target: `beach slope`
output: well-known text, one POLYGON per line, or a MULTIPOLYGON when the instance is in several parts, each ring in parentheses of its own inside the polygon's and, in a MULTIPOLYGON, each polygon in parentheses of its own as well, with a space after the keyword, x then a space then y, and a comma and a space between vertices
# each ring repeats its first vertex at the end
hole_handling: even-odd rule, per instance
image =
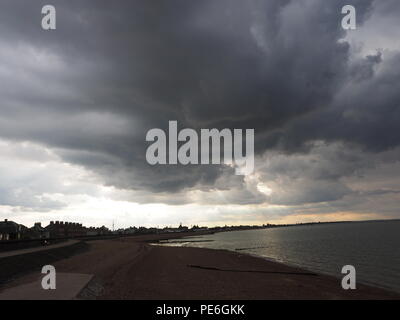
MULTIPOLYGON (((195 248, 154 246, 147 243, 152 237, 130 237, 124 238, 89 242, 89 250, 63 260, 54 263, 57 272, 72 274, 76 273, 92 275, 92 281, 80 293, 76 298, 83 299, 158 299, 162 300, 185 299, 204 299, 208 300, 219 299, 399 299, 400 295, 381 289, 358 284, 356 290, 342 290, 339 279, 306 271, 252 256, 227 251, 195 248)), ((7 285, 12 287, 36 280, 42 275, 37 270, 7 285)), ((3 291, 8 289, 3 287, 3 291)))

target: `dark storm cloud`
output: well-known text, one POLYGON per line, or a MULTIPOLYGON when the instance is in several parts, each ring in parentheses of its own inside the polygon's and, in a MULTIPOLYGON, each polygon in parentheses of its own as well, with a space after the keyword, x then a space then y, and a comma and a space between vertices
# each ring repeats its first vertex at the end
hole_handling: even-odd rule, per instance
MULTIPOLYGON (((40 29, 40 9, 44 2, 13 0, 0 3, 0 55, 1 103, 0 136, 10 139, 36 141, 57 149, 63 160, 82 165, 103 176, 105 183, 121 188, 176 192, 185 188, 212 189, 221 176, 234 174, 231 168, 210 166, 172 167, 151 167, 145 162, 146 131, 155 127, 166 128, 169 120, 178 120, 180 127, 205 128, 256 128, 256 153, 261 154, 267 150, 280 149, 289 154, 306 149, 308 142, 316 140, 337 141, 357 144, 369 150, 379 151, 399 144, 399 56, 372 55, 350 64, 350 45, 340 40, 346 35, 340 26, 342 5, 355 4, 359 25, 371 14, 373 0, 333 1, 244 1, 240 0, 210 1, 99 1, 51 1, 57 9, 57 31, 45 32, 40 29), (383 66, 378 74, 374 69, 379 65, 383 66)), ((309 202, 341 198, 349 190, 335 182, 345 171, 318 183, 326 187, 309 189, 313 199, 299 197, 292 202, 309 202)), ((392 10, 399 10, 399 5, 393 4, 392 10)))
POLYGON ((359 63, 351 71, 350 75, 354 75, 351 82, 346 82, 346 87, 337 96, 335 100, 329 107, 307 116, 290 125, 279 132, 279 136, 282 145, 289 146, 303 143, 310 140, 339 141, 358 145, 368 151, 379 152, 398 146, 400 141, 399 123, 400 119, 400 53, 388 54, 382 62, 381 52, 374 56, 367 56, 364 61, 359 63), (379 71, 375 71, 377 67, 379 71))

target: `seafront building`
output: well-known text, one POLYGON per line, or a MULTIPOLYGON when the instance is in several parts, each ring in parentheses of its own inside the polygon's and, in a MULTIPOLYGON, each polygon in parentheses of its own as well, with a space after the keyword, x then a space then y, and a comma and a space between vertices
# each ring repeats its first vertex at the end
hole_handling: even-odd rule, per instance
POLYGON ((18 240, 22 239, 23 235, 27 228, 26 227, 22 225, 12 221, 8 221, 8 219, 3 220, 5 221, 0 221, 0 241, 18 240))
POLYGON ((110 230, 104 226, 99 228, 92 227, 88 228, 79 223, 56 221, 51 221, 49 225, 43 228, 40 222, 35 223, 33 227, 29 228, 21 224, 5 219, 4 221, 0 221, 0 241, 30 240, 41 239, 71 238, 87 236, 96 236, 110 234, 110 230))
MULTIPOLYGON (((35 223, 33 227, 29 228, 21 224, 6 219, 0 222, 0 241, 27 240, 49 239, 72 238, 91 236, 116 235, 150 234, 188 232, 189 228, 180 224, 179 227, 166 227, 162 229, 157 228, 133 227, 111 231, 104 226, 99 228, 93 227, 86 227, 79 223, 59 221, 52 221, 44 228, 40 222, 35 223)), ((199 228, 195 226, 190 230, 195 232, 199 228)), ((208 228, 202 228, 199 230, 205 230, 208 228)))

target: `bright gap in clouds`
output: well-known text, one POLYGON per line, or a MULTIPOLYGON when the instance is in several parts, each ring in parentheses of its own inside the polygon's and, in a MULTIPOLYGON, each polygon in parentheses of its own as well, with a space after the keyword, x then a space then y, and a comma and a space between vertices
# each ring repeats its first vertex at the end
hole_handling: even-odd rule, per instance
POLYGON ((269 196, 270 195, 271 195, 273 191, 271 191, 273 190, 266 185, 267 184, 262 183, 258 183, 257 185, 257 189, 261 192, 269 196))

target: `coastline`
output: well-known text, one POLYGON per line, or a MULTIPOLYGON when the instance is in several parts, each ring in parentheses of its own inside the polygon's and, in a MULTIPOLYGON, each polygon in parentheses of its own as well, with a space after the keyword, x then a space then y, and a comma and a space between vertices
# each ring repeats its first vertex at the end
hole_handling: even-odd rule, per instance
MULTIPOLYGON (((187 237, 192 234, 162 235, 138 236, 88 242, 88 250, 62 260, 54 262, 57 272, 73 274, 86 274, 93 275, 93 280, 78 294, 77 299, 125 299, 190 300, 194 299, 213 300, 228 300, 232 299, 251 300, 278 299, 400 299, 400 294, 379 288, 357 283, 357 290, 342 290, 339 278, 312 272, 265 259, 261 257, 225 250, 185 247, 153 246, 149 242, 187 237)), ((4 292, 9 288, 33 281, 41 276, 40 272, 35 271, 12 282, 6 287, 0 288, 4 292)))
MULTIPOLYGON (((275 250, 274 237, 269 237, 268 242, 252 242, 255 234, 249 233, 233 230, 231 235, 205 235, 196 237, 193 242, 191 236, 183 239, 163 241, 159 244, 165 246, 184 246, 197 248, 224 249, 234 253, 238 252, 257 257, 273 262, 286 265, 290 267, 298 268, 323 275, 331 276, 341 280, 344 276, 341 272, 342 265, 353 264, 357 267, 357 284, 361 284, 386 290, 400 294, 400 284, 398 281, 398 267, 396 267, 396 255, 395 251, 382 257, 382 261, 386 261, 386 265, 374 263, 373 259, 368 261, 369 254, 368 249, 355 252, 349 252, 342 246, 335 247, 336 244, 332 243, 322 246, 310 251, 308 247, 298 247, 294 252, 287 241, 284 250, 275 250), (333 252, 325 255, 324 249, 329 251, 329 248, 334 248, 333 252), (393 263, 387 263, 391 258, 393 263), (391 264, 396 269, 391 268, 391 264)), ((372 245, 371 251, 376 252, 377 248, 372 245)), ((263 233, 259 233, 257 237, 263 236, 263 233)), ((292 239, 291 242, 296 242, 296 239, 292 239)), ((300 232, 300 238, 304 240, 301 236, 300 232)), ((377 258, 375 255, 375 262, 377 258)))

